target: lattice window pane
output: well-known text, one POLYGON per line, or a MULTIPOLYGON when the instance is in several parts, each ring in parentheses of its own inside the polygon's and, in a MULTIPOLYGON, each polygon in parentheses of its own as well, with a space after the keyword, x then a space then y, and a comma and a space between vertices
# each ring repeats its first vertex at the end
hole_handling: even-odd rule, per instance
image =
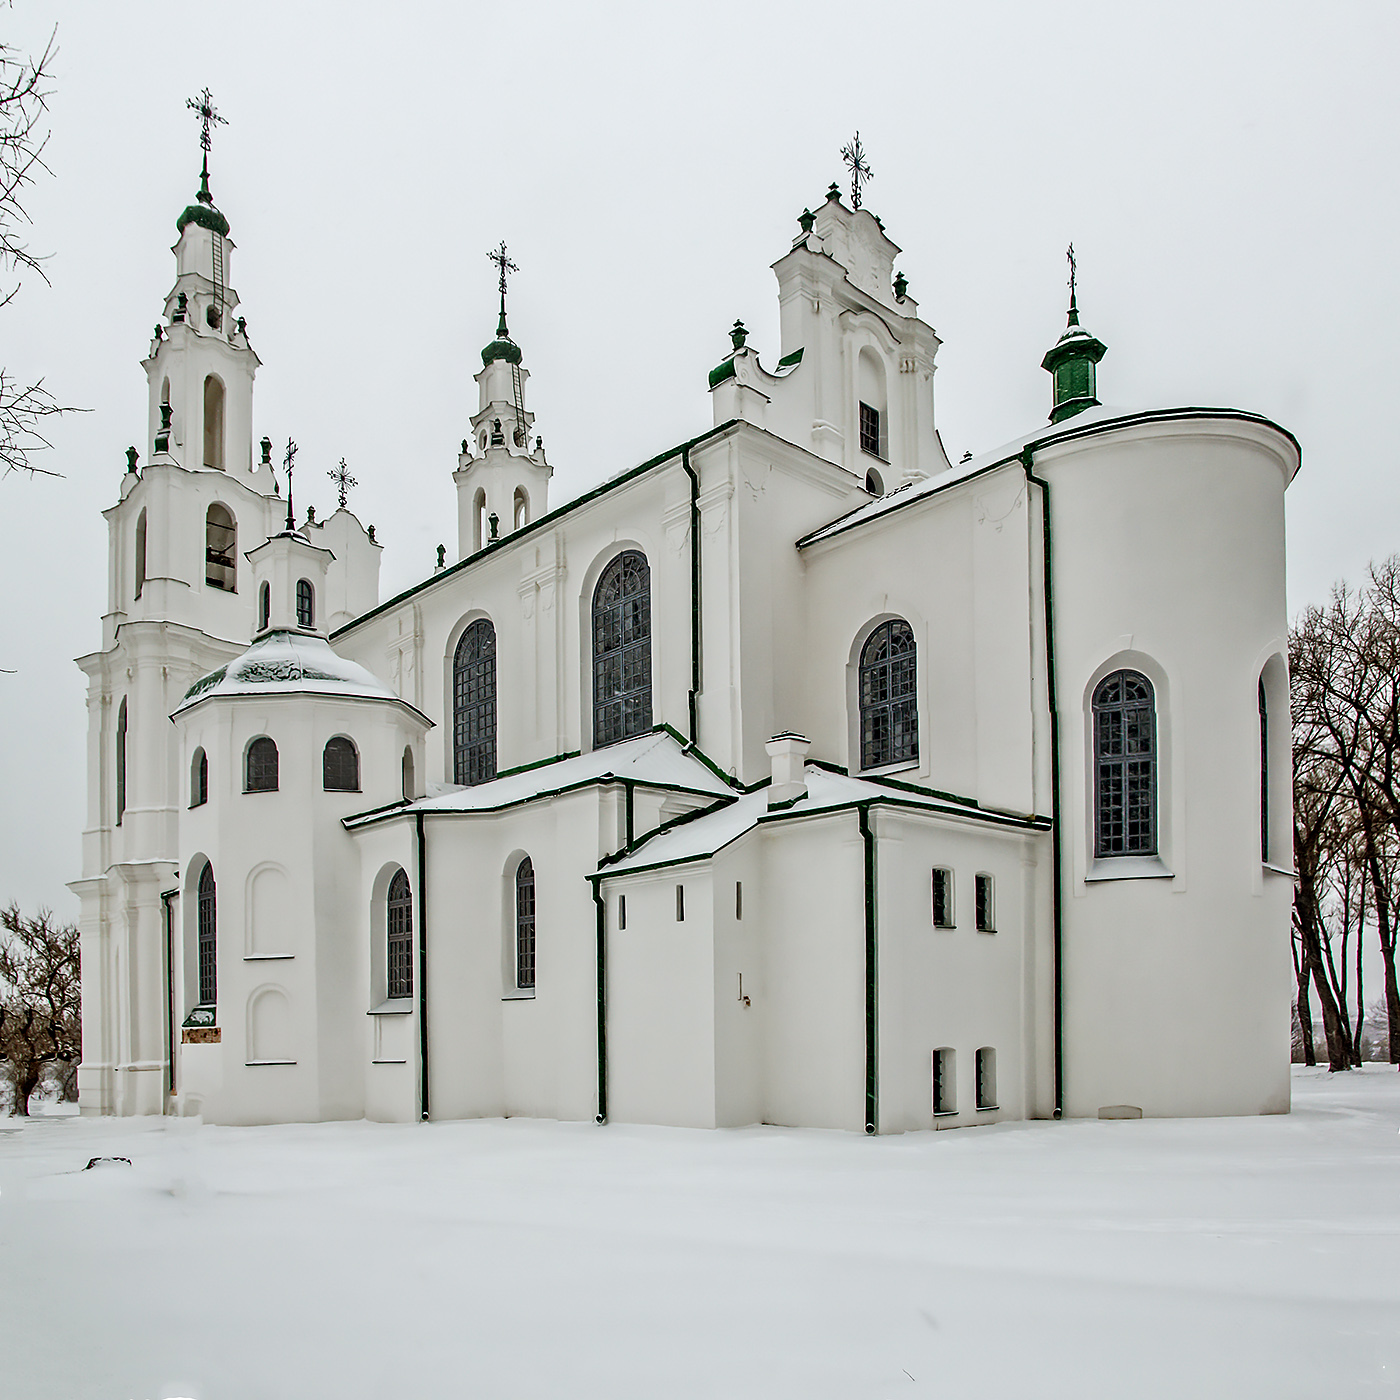
POLYGON ((1093 699, 1095 757, 1096 819, 1095 855, 1101 857, 1156 854, 1157 764, 1155 710, 1152 688, 1145 676, 1122 670, 1107 677, 1097 686, 1093 699))
POLYGON ((247 750, 245 792, 278 791, 278 752, 274 741, 263 735, 254 740, 247 750))
POLYGON ((358 755, 350 739, 338 736, 328 741, 323 752, 323 788, 328 791, 359 791, 358 755))
POLYGON ((631 550, 612 561, 605 570, 594 593, 593 622, 594 743, 597 748, 651 730, 650 580, 648 563, 641 554, 631 550))
POLYGON ((516 874, 516 963, 517 987, 521 989, 533 989, 535 985, 536 962, 535 921, 535 880, 532 862, 528 856, 521 861, 516 874))
POLYGON ((899 618, 879 625, 867 640, 860 657, 859 690, 861 709, 861 768, 870 769, 893 763, 918 760, 917 676, 916 648, 911 627, 899 618))
POLYGON ((206 863, 201 874, 198 887, 197 906, 199 1003, 211 1006, 216 1003, 217 984, 216 971, 216 887, 211 865, 206 863))
POLYGON ((398 870, 391 881, 388 893, 386 916, 387 942, 387 994, 389 998, 410 997, 413 991, 412 936, 413 914, 411 888, 405 871, 398 870))
POLYGON ((493 780, 497 771, 496 743, 497 739, 496 640, 493 624, 483 619, 473 623, 465 630, 456 650, 453 667, 454 725, 454 781, 467 786, 493 780))

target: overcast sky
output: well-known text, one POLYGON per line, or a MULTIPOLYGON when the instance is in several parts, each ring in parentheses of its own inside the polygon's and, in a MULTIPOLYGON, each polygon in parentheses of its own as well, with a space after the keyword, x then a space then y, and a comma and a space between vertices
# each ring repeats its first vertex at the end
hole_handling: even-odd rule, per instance
POLYGON ((554 504, 710 425, 705 373, 724 356, 729 324, 742 316, 767 364, 777 359, 778 312, 770 264, 790 246, 798 214, 844 174, 837 152, 858 127, 875 174, 866 201, 904 252, 897 262, 941 340, 935 417, 951 457, 992 447, 1044 420, 1051 387, 1038 362, 1064 325, 1066 243, 1076 243, 1084 323, 1109 345, 1098 389, 1115 406, 1232 405, 1266 413, 1299 436, 1304 469, 1288 494, 1290 607, 1295 610, 1396 548, 1400 501, 1390 404, 1400 378, 1396 56, 1400 8, 1389 4, 856 3, 544 4, 61 3, 20 0, 0 11, 0 38, 34 52, 58 24, 50 168, 28 203, 52 286, 32 277, 0 318, 0 363, 90 411, 62 420, 41 463, 62 478, 0 479, 0 667, 0 840, 0 898, 75 914, 85 787, 84 679, 71 659, 99 646, 108 545, 101 510, 115 502, 128 443, 146 452, 143 356, 173 275, 174 220, 198 188, 197 126, 184 101, 208 84, 223 115, 211 162, 213 192, 237 247, 230 272, 259 357, 253 435, 300 442, 298 502, 333 508, 328 470, 343 455, 360 482, 350 504, 384 541, 383 597, 430 572, 437 543, 455 546, 454 457, 476 402, 472 376, 496 323, 490 247, 505 238, 517 263, 509 320, 531 371, 530 402, 555 469, 554 504))

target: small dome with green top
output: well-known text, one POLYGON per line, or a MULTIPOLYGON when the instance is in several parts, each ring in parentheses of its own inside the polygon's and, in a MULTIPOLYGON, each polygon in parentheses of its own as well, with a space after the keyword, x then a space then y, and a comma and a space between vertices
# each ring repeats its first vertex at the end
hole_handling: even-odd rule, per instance
POLYGON ((1057 343, 1043 356, 1042 365, 1053 377, 1053 405, 1049 420, 1057 423, 1099 403, 1096 393, 1096 366, 1106 352, 1107 346, 1080 325, 1076 301, 1076 263, 1071 243, 1068 253, 1071 271, 1070 282, 1071 295, 1066 328, 1057 343))
POLYGON ((497 338, 481 351, 484 366, 489 365, 498 360, 504 360, 513 365, 521 364, 522 354, 520 347, 511 340, 498 334, 497 338))

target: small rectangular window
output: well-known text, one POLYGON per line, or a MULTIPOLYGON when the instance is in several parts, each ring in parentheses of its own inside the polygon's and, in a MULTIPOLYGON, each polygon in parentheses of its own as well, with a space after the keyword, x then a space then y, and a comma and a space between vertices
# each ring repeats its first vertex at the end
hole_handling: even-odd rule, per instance
POLYGON ((944 1047, 934 1051, 932 1057, 932 1110, 935 1116, 956 1113, 955 1055, 953 1049, 944 1047))
POLYGON ((997 1108, 995 1050, 989 1047, 983 1047, 976 1052, 976 1089, 977 1107, 980 1110, 997 1108))
POLYGON ((952 872, 945 868, 934 868, 932 872, 932 923, 935 928, 953 928, 952 872))
POLYGON ((981 932, 995 932, 993 893, 993 878, 990 874, 980 873, 975 876, 975 928, 981 932))
POLYGON ((619 930, 626 930, 626 899, 625 895, 619 895, 618 899, 617 926, 619 930))
POLYGON ((862 451, 880 457, 880 413, 876 408, 861 401, 859 407, 860 425, 860 447, 862 451))
POLYGON ((676 922, 684 921, 685 917, 684 902, 684 886, 679 884, 676 887, 676 922))
POLYGON ((742 882, 736 881, 735 886, 735 917, 736 921, 742 920, 743 915, 742 894, 742 882))

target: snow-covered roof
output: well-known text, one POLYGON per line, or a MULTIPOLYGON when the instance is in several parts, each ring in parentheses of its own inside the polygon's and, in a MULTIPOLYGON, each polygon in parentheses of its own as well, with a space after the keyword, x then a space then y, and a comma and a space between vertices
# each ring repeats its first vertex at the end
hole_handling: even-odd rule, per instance
POLYGON ((387 701, 407 705, 366 668, 336 653, 323 637, 279 630, 260 638, 234 660, 194 682, 175 711, 176 715, 196 704, 212 698, 288 694, 314 694, 387 701))
POLYGON ((918 809, 937 814, 1020 828, 1040 828, 1048 824, 1042 819, 989 812, 968 803, 900 783, 856 778, 809 763, 804 769, 808 793, 795 802, 769 811, 767 786, 746 793, 731 804, 695 817, 687 816, 641 840, 627 855, 602 867, 599 874, 607 876, 704 859, 717 853, 760 823, 796 819, 873 802, 918 809))
POLYGON ((388 809, 360 814, 345 820, 347 829, 410 812, 441 813, 494 811, 567 790, 583 787, 610 777, 644 786, 719 798, 732 797, 737 790, 686 747, 669 731, 663 729, 583 754, 572 755, 511 772, 484 783, 452 790, 388 809))
POLYGON ((834 520, 798 540, 798 548, 814 544, 1015 460, 1027 446, 1040 447, 1061 438, 1091 434, 1120 423, 1124 426, 1142 422, 1164 422, 1195 417, 1231 418, 1261 424, 1275 429, 1297 444, 1291 433, 1259 414, 1224 408, 1176 408, 1142 411, 1101 405, 1076 414, 1056 424, 1047 422, 999 447, 959 463, 947 471, 922 479, 908 482, 834 520))

